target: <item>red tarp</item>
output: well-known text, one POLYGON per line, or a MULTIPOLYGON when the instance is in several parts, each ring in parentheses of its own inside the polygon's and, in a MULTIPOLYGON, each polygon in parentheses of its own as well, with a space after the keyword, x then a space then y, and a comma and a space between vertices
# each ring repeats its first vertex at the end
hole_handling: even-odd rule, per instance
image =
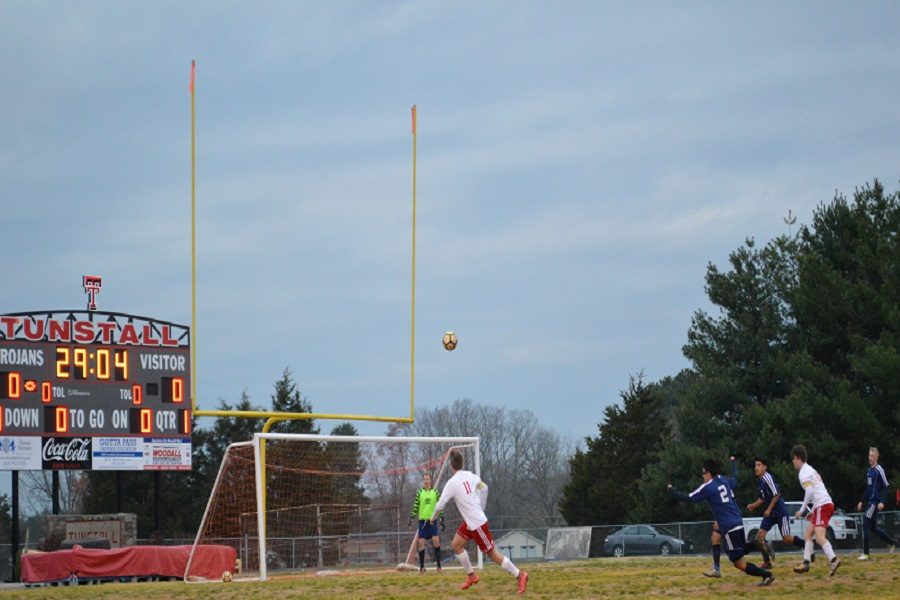
MULTIPOLYGON (((24 554, 21 559, 21 582, 34 583, 56 581, 67 579, 73 574, 80 578, 141 577, 157 576, 183 578, 191 545, 171 546, 134 546, 109 550, 87 549, 77 545, 71 550, 62 550, 51 552, 35 552, 24 554)), ((235 548, 217 545, 199 545, 191 562, 191 576, 208 579, 221 580, 223 573, 234 569, 236 554, 235 548)))

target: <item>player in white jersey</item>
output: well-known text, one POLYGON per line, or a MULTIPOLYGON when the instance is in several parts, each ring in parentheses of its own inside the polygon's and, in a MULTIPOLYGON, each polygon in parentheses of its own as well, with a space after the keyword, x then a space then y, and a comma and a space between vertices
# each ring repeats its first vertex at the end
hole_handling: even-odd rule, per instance
POLYGON ((525 592, 528 573, 519 569, 504 555, 497 550, 489 528, 488 520, 484 512, 488 490, 487 486, 477 475, 463 469, 463 454, 453 450, 450 454, 450 464, 453 475, 444 486, 430 521, 434 522, 451 498, 454 500, 463 520, 455 535, 451 544, 460 563, 467 572, 467 578, 460 588, 464 590, 479 582, 480 578, 474 571, 466 549, 469 540, 474 540, 480 549, 503 569, 517 579, 518 586, 517 593, 521 594, 525 592))
POLYGON ((830 519, 834 511, 834 505, 821 477, 817 471, 807 463, 807 452, 805 446, 797 445, 792 450, 791 455, 793 464, 798 471, 799 481, 805 493, 801 508, 796 512, 795 517, 801 518, 810 510, 806 518, 810 524, 805 533, 804 559, 802 565, 795 567, 794 572, 803 573, 809 571, 810 560, 813 552, 813 536, 830 561, 830 576, 834 575, 842 563, 836 555, 831 544, 827 539, 827 530, 830 519))

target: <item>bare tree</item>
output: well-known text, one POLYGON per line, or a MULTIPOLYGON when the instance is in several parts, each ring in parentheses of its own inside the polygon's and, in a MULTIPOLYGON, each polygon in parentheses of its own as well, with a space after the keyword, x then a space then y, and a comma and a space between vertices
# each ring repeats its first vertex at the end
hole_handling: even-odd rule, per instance
MULTIPOLYGON (((52 471, 22 471, 24 504, 25 508, 23 512, 30 515, 50 514, 52 510, 52 471)), ((65 514, 78 514, 82 512, 83 501, 86 491, 87 479, 83 471, 59 471, 59 495, 60 513, 65 514)))
POLYGON ((408 435, 423 436, 476 436, 480 438, 481 474, 490 487, 488 511, 493 526, 497 529, 546 525, 562 521, 558 506, 562 488, 568 480, 568 461, 573 449, 573 444, 562 440, 556 432, 540 425, 534 414, 526 410, 509 410, 503 407, 474 404, 470 399, 461 399, 448 406, 416 410, 416 422, 405 429, 408 435))

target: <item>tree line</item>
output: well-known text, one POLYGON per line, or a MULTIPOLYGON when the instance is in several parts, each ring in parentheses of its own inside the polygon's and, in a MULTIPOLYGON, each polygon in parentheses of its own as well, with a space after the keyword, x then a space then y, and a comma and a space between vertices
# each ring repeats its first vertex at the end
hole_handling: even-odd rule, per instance
POLYGON ((697 508, 673 506, 666 498, 665 484, 699 485, 702 459, 713 456, 723 464, 733 454, 740 464, 738 497, 749 500, 758 495, 752 468, 754 457, 764 457, 789 500, 803 497, 789 456, 793 444, 806 445, 810 463, 821 473, 837 506, 854 510, 865 485, 866 458, 870 445, 881 448, 882 463, 896 486, 900 461, 900 226, 900 191, 889 195, 877 180, 846 197, 840 194, 815 208, 809 224, 760 246, 750 238, 730 254, 728 270, 708 264, 704 288, 715 310, 694 312, 683 351, 691 367, 655 382, 646 382, 641 374, 632 377, 618 404, 605 408, 598 430, 570 460, 571 479, 562 492, 561 511, 570 525, 696 518, 697 508))

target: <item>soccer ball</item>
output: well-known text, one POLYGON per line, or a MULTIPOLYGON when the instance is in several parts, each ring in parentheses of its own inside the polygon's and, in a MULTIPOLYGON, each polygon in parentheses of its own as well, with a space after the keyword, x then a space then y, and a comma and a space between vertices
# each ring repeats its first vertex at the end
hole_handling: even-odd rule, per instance
POLYGON ((230 571, 224 571, 222 577, 222 581, 225 582, 231 582, 232 580, 232 575, 230 571))
POLYGON ((458 342, 457 335, 451 331, 447 331, 443 336, 442 342, 444 347, 447 351, 453 351, 457 346, 458 342))

